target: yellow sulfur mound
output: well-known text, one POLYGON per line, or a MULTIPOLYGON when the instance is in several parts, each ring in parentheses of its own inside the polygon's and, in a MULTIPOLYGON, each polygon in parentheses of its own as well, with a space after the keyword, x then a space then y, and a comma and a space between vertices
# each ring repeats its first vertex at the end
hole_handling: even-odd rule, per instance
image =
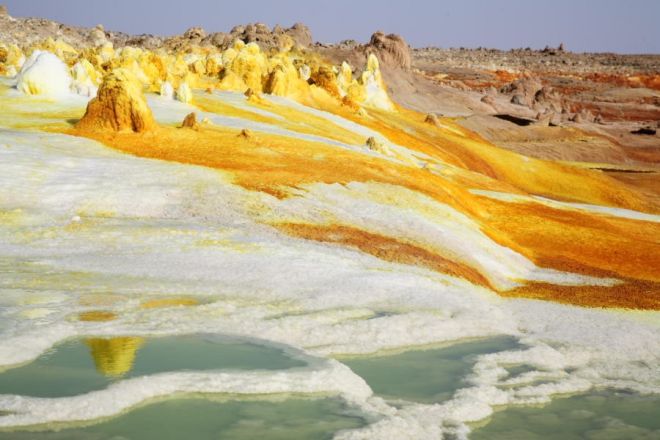
POLYGON ((394 106, 387 93, 386 88, 380 71, 378 59, 371 53, 368 58, 366 70, 361 75, 360 82, 364 89, 364 97, 363 104, 370 107, 388 111, 394 110, 394 106))
POLYGON ((122 69, 116 69, 105 77, 99 89, 97 97, 90 101, 85 114, 81 120, 77 123, 76 128, 89 131, 105 130, 143 132, 155 128, 156 124, 143 94, 141 85, 138 81, 129 71, 122 69))

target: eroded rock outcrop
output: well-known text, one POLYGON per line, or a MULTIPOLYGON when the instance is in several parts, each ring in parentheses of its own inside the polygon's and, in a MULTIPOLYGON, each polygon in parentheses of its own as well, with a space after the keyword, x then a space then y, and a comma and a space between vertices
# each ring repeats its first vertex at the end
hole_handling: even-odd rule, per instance
POLYGON ((383 65, 387 67, 401 68, 407 70, 411 69, 412 61, 412 57, 410 48, 406 42, 401 36, 394 34, 385 34, 379 31, 373 34, 369 43, 366 47, 367 54, 375 53, 383 65))
POLYGON ((116 69, 105 76, 96 97, 89 102, 86 112, 82 119, 77 123, 76 128, 81 130, 92 131, 106 130, 119 131, 145 132, 156 128, 156 123, 144 96, 140 82, 128 71, 124 69, 116 69))
POLYGON ((536 95, 543 87, 542 83, 537 79, 533 77, 524 77, 513 82, 503 87, 500 91, 501 93, 511 95, 511 102, 518 105, 532 106, 536 95))

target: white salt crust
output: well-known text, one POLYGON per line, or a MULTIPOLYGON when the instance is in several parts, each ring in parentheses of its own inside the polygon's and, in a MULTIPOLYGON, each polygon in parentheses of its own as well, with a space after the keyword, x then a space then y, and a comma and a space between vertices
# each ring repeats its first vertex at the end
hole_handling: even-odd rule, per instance
POLYGON ((67 66, 55 55, 49 52, 36 50, 23 65, 17 76, 17 81, 16 86, 19 91, 29 95, 43 95, 55 98, 65 96, 70 94, 71 79, 67 66))
POLYGON ((490 416, 493 406, 547 402, 554 393, 578 393, 594 387, 619 387, 645 393, 660 393, 660 315, 651 311, 631 313, 587 309, 532 300, 505 300, 469 282, 417 267, 388 263, 349 248, 286 237, 263 223, 274 221, 338 222, 412 242, 477 267, 499 286, 514 285, 518 278, 568 284, 616 282, 538 268, 518 254, 489 240, 470 219, 449 207, 400 187, 372 184, 308 185, 297 196, 283 201, 232 185, 225 174, 205 168, 138 158, 115 152, 89 140, 56 134, 0 129, 0 267, 5 275, 0 280, 0 365, 8 366, 30 361, 61 340, 80 336, 165 335, 213 332, 260 338, 287 345, 317 356, 366 353, 500 335, 515 335, 527 348, 480 356, 465 387, 449 401, 434 406, 411 403, 398 409, 374 396, 366 383, 341 364, 328 358, 288 372, 238 372, 166 373, 123 381, 107 389, 79 396, 55 399, 0 396, 0 410, 18 413, 0 418, 2 426, 91 419, 111 416, 151 398, 201 389, 229 393, 327 393, 341 397, 361 408, 373 423, 363 429, 339 433, 337 438, 424 439, 450 433, 462 439, 469 433, 466 423, 490 416), (199 306, 139 309, 142 300, 183 295, 200 299, 199 306), (75 314, 98 309, 113 311, 119 318, 108 322, 80 322, 75 314), (506 366, 529 365, 531 371, 510 378, 506 366), (115 298, 95 306, 81 300, 97 296, 115 298))

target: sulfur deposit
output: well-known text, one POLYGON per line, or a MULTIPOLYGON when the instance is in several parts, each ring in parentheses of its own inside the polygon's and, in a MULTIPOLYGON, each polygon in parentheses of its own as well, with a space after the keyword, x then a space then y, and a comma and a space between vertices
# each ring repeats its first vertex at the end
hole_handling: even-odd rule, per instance
POLYGON ((122 69, 117 69, 105 76, 96 97, 90 101, 83 117, 76 125, 79 130, 88 131, 104 130, 142 132, 153 129, 156 125, 151 111, 146 102, 141 85, 135 77, 129 71, 122 69))
POLYGON ((366 69, 362 74, 360 83, 363 89, 359 93, 359 95, 355 97, 358 102, 362 102, 367 106, 390 111, 395 108, 389 97, 380 70, 378 58, 374 54, 370 54, 368 58, 366 69))
MULTIPOLYGON (((412 49, 399 37, 378 32, 364 45, 349 41, 334 45, 314 44, 305 26, 271 29, 262 24, 239 26, 225 34, 192 27, 180 36, 126 35, 102 28, 82 29, 0 16, 0 37, 12 33, 0 47, 0 96, 0 262, 1 280, 0 382, 60 342, 83 338, 98 371, 111 379, 89 392, 45 398, 0 392, 0 438, 10 438, 14 429, 55 429, 83 431, 134 416, 133 408, 182 395, 217 393, 253 397, 327 396, 364 418, 362 427, 335 432, 335 439, 463 439, 499 407, 549 403, 554 395, 615 388, 647 395, 658 394, 660 355, 660 210, 657 87, 654 74, 632 63, 625 79, 580 71, 582 57, 561 51, 543 53, 515 52, 527 61, 539 59, 534 73, 524 72, 510 54, 497 51, 412 49), (158 363, 143 335, 172 335, 177 349, 232 334, 230 353, 245 353, 234 335, 301 365, 273 372, 252 367, 182 371, 181 356, 164 358, 161 373, 127 377, 132 364, 158 363), (388 353, 401 351, 422 372, 443 368, 432 348, 464 343, 469 338, 485 350, 464 355, 452 390, 426 395, 383 396, 351 357, 384 363, 371 371, 398 371, 388 353), (577 70, 547 75, 552 66, 577 70), (19 35, 20 26, 42 32, 19 35)), ((604 69, 621 56, 600 57, 604 69)), ((416 377, 410 388, 427 388, 416 377)))
MULTIPOLYGON (((176 89, 176 99, 181 102, 185 103, 189 103, 193 101, 192 91, 190 87, 187 82, 182 82, 180 86, 176 89)), ((164 92, 164 97, 171 96, 169 90, 165 89, 164 92)))

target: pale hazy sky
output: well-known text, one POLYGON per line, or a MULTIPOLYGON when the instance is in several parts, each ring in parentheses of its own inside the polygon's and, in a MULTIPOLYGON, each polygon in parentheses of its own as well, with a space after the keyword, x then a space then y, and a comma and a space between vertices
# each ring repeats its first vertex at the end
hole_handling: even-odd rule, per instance
POLYGON ((660 53, 660 0, 491 0, 394 0, 371 1, 367 0, 215 0, 1 0, 13 16, 39 16, 74 25, 91 26, 101 23, 109 30, 166 35, 181 33, 191 26, 201 26, 209 32, 228 31, 235 25, 251 22, 263 22, 271 26, 278 24, 288 26, 299 21, 309 25, 316 41, 335 42, 345 39, 353 39, 363 42, 376 30, 401 34, 414 47, 432 45, 443 47, 493 47, 505 49, 523 47, 541 48, 547 45, 556 46, 562 41, 569 51, 607 51, 627 53, 660 53))

